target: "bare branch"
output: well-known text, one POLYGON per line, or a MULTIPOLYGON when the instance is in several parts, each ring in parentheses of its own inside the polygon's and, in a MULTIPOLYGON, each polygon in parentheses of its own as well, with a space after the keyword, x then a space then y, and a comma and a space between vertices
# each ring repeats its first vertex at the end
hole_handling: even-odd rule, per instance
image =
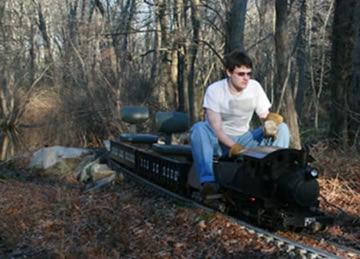
POLYGON ((210 48, 213 52, 219 59, 224 66, 225 66, 225 63, 223 59, 222 55, 220 55, 210 43, 204 40, 199 40, 199 43, 202 43, 210 48))

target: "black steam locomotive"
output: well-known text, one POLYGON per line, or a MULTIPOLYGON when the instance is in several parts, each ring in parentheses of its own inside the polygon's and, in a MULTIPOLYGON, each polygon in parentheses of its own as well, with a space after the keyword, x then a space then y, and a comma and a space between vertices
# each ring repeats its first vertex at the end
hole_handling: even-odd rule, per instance
MULTIPOLYGON (((231 215, 245 219, 260 226, 276 229, 298 229, 309 228, 313 230, 319 230, 332 223, 332 219, 322 213, 319 209, 319 185, 317 181, 318 171, 310 165, 311 158, 305 150, 287 149, 272 147, 258 147, 242 153, 233 159, 215 158, 213 163, 216 180, 220 187, 219 194, 210 197, 214 201, 210 204, 224 210, 231 215)), ((173 144, 172 137, 174 133, 185 132, 188 128, 188 117, 185 113, 175 112, 159 112, 155 114, 155 124, 157 135, 136 133, 136 124, 145 122, 149 117, 149 112, 146 107, 134 106, 128 106, 121 109, 122 120, 130 124, 130 133, 121 134, 119 138, 111 141, 109 161, 113 168, 128 170, 152 182, 184 196, 201 201, 200 194, 201 187, 198 176, 193 165, 190 145, 173 144)))

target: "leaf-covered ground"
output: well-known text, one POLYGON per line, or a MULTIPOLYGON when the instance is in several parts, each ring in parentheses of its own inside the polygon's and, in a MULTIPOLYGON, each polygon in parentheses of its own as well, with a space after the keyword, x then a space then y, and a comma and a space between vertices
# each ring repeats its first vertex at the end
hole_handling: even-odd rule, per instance
POLYGON ((221 215, 204 211, 200 209, 187 208, 128 183, 119 184, 100 192, 92 193, 83 193, 78 186, 70 183, 36 182, 23 182, 10 180, 0 182, 0 191, 2 195, 0 199, 1 212, 0 217, 0 256, 42 257, 59 258, 65 257, 76 258, 215 258, 257 258, 268 257, 278 258, 282 255, 275 247, 269 246, 221 215))
MULTIPOLYGON (((72 175, 73 167, 65 168, 61 166, 61 176, 48 176, 43 172, 26 170, 27 158, 21 158, 9 165, 2 165, 0 185, 0 257, 29 258, 235 258, 287 258, 286 253, 279 251, 276 247, 266 244, 262 240, 231 222, 228 218, 216 213, 210 213, 200 209, 189 208, 159 196, 128 181, 115 184, 102 191, 94 192, 84 192, 82 186, 72 175)), ((360 165, 359 158, 353 154, 329 151, 327 147, 319 145, 313 149, 313 155, 317 160, 316 164, 323 174, 320 179, 321 193, 326 199, 321 201, 322 208, 333 214, 340 225, 329 228, 324 234, 336 241, 359 243, 360 237, 359 217, 360 213, 360 165)))

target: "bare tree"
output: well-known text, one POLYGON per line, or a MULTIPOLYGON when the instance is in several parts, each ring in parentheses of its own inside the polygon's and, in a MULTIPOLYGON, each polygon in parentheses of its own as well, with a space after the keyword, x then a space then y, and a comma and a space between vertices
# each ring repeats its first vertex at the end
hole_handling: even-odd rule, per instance
POLYGON ((230 6, 228 24, 227 22, 228 30, 228 35, 226 45, 226 51, 229 52, 235 49, 245 50, 244 45, 244 37, 245 21, 247 9, 247 0, 232 0, 228 2, 232 5, 230 6))
MULTIPOLYGON (((333 25, 333 29, 332 42, 333 46, 332 53, 332 76, 331 85, 332 99, 331 114, 330 118, 331 122, 329 136, 345 148, 350 144, 351 136, 357 135, 349 132, 357 128, 350 128, 350 122, 354 116, 354 112, 351 99, 352 89, 358 89, 359 85, 355 75, 355 81, 353 81, 353 68, 357 61, 353 61, 354 54, 357 53, 357 45, 354 49, 354 26, 358 28, 358 24, 354 23, 355 13, 355 9, 357 12, 358 5, 355 0, 340 1, 336 0, 335 5, 335 13, 333 25)), ((359 125, 358 121, 355 125, 359 125)))
POLYGON ((193 38, 189 48, 189 72, 188 77, 189 99, 189 106, 190 120, 192 123, 199 119, 199 112, 196 108, 194 94, 198 95, 199 91, 196 89, 194 84, 195 80, 195 65, 196 57, 198 50, 198 46, 200 38, 200 13, 199 9, 200 1, 198 0, 191 0, 191 12, 193 31, 193 38))
POLYGON ((353 140, 354 144, 356 144, 359 149, 360 145, 360 93, 359 95, 360 89, 360 2, 356 0, 354 11, 354 45, 352 57, 352 73, 353 73, 351 86, 350 101, 350 105, 352 112, 350 119, 350 129, 354 129, 350 133, 353 140))
POLYGON ((47 64, 41 73, 36 73, 34 66, 34 32, 33 21, 28 13, 34 11, 28 3, 26 4, 21 1, 12 1, 2 7, 1 15, 6 13, 6 19, 1 19, 6 22, 0 22, 0 40, 2 47, 0 53, 3 58, 0 63, 0 131, 0 138, 1 148, 0 159, 6 159, 14 155, 16 147, 20 145, 23 130, 32 125, 23 125, 22 120, 26 110, 26 107, 34 93, 34 89, 43 78, 49 67, 47 64), (30 63, 30 74, 27 68, 27 63, 30 63), (30 51, 26 48, 30 45, 30 51))
POLYGON ((288 84, 289 82, 291 63, 290 52, 288 42, 287 28, 288 24, 287 22, 288 18, 288 5, 287 1, 281 0, 276 0, 275 4, 276 10, 276 22, 275 41, 276 55, 277 73, 278 77, 277 82, 275 89, 279 95, 280 99, 278 99, 278 107, 277 111, 279 111, 282 104, 282 111, 284 115, 285 119, 289 126, 291 135, 291 145, 295 148, 301 148, 301 142, 300 138, 297 113, 295 108, 295 104, 293 96, 293 92, 291 86, 288 84), (284 103, 282 103, 282 99, 284 99, 284 103))
POLYGON ((5 9, 6 4, 6 0, 2 0, 4 1, 0 1, 0 23, 2 23, 2 21, 5 9))
MULTIPOLYGON (((37 93, 51 92, 58 109, 51 121, 44 126, 49 131, 45 144, 85 145, 116 135, 127 127, 121 121, 119 110, 123 104, 139 104, 148 105, 151 111, 164 110, 181 110, 189 113, 193 122, 203 118, 202 101, 205 88, 212 82, 224 76, 222 55, 235 48, 245 49, 255 60, 255 76, 265 88, 276 110, 280 109, 290 127, 294 147, 299 147, 299 123, 295 109, 295 96, 298 112, 302 106, 301 126, 325 127, 327 123, 319 124, 328 116, 324 111, 331 107, 326 99, 330 93, 329 82, 335 96, 332 107, 340 107, 330 115, 339 118, 345 109, 346 120, 333 121, 333 137, 340 137, 338 127, 344 129, 351 144, 359 137, 359 74, 359 24, 357 14, 352 16, 351 9, 359 11, 357 2, 352 0, 337 5, 352 4, 334 27, 334 50, 333 59, 349 68, 341 75, 341 80, 330 78, 330 39, 332 32, 329 27, 332 20, 332 0, 317 1, 291 0, 248 1, 232 0, 221 1, 211 0, 147 0, 143 1, 129 0, 122 1, 100 0, 93 1, 79 0, 69 1, 41 0, 15 1, 0 1, 0 113, 2 157, 7 157, 18 147, 19 137, 37 129, 28 129, 29 119, 26 108, 37 93), (341 42, 335 42, 341 33, 352 40, 341 42), (344 57, 340 57, 340 44, 347 47, 344 57)), ((333 74, 339 75, 337 68, 333 63, 333 74)), ((142 129, 151 130, 149 121, 142 129)), ((46 140, 39 140, 36 145, 40 145, 46 140)), ((41 123, 46 120, 42 116, 41 123)))
POLYGON ((297 72, 296 74, 297 86, 295 90, 296 98, 296 110, 300 118, 301 118, 304 95, 306 84, 305 72, 306 62, 306 35, 307 15, 306 17, 308 7, 306 2, 307 1, 303 0, 301 4, 299 20, 299 26, 296 44, 297 44, 296 49, 296 64, 297 72))
POLYGON ((174 90, 175 86, 172 84, 171 77, 171 46, 169 36, 169 13, 170 7, 167 5, 165 0, 155 0, 156 20, 156 43, 157 41, 156 50, 156 55, 158 64, 156 64, 156 73, 161 71, 161 75, 155 77, 153 97, 158 99, 158 107, 164 109, 168 109, 169 106, 174 108, 174 97, 175 95, 174 90), (167 100, 173 100, 169 102, 167 100))

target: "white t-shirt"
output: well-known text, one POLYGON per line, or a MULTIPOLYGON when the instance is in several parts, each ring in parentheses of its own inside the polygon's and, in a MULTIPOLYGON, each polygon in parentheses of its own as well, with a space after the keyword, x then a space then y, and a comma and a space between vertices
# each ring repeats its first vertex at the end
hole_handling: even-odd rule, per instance
POLYGON ((230 92, 227 79, 223 79, 212 84, 207 89, 204 98, 203 108, 209 109, 220 114, 222 119, 222 125, 224 133, 228 135, 239 136, 249 131, 250 124, 254 111, 259 115, 269 110, 271 104, 262 87, 256 80, 250 80, 247 86, 240 95, 235 95, 230 92))

